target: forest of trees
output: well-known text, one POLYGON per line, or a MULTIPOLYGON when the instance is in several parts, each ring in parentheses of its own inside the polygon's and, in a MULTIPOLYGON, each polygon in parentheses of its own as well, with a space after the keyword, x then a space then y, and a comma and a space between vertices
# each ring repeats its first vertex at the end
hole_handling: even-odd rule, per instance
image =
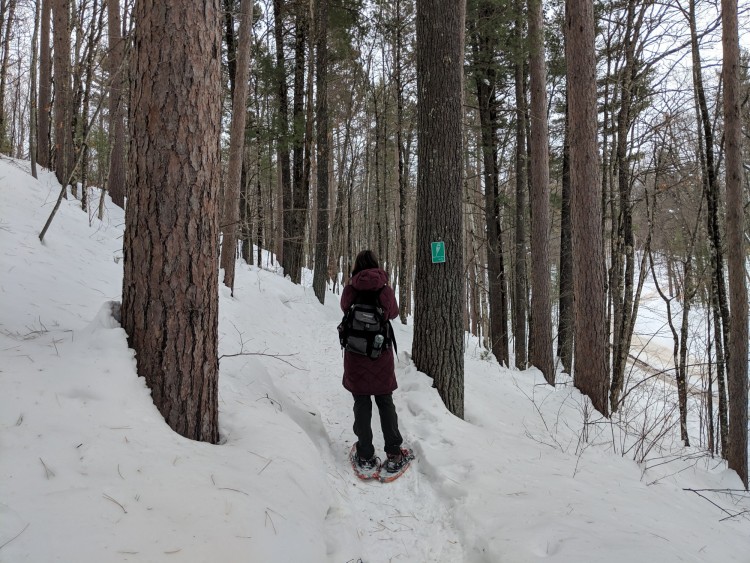
MULTIPOLYGON (((748 180, 750 169, 750 58, 739 42, 748 32, 748 9, 731 0, 718 2, 621 0, 608 2, 581 0, 449 0, 233 0, 140 2, 136 0, 0 0, 0 153, 52 170, 86 213, 104 213, 103 203, 90 210, 90 190, 107 190, 113 204, 126 208, 122 321, 158 407, 175 430, 194 439, 217 442, 217 275, 233 291, 236 260, 260 264, 263 251, 296 284, 309 269, 318 300, 347 283, 355 253, 371 247, 380 257, 399 298, 402 323, 414 321, 414 364, 430 376, 450 411, 463 417, 464 341, 472 334, 505 366, 537 367, 552 386, 558 369, 568 372, 604 418, 620 412, 634 384, 628 376, 642 291, 648 280, 664 301, 674 345, 673 368, 665 373, 677 387, 680 435, 687 446, 688 396, 700 396, 700 446, 727 459, 747 486, 748 301, 748 180), (431 242, 444 243, 445 263, 431 262, 431 242), (671 310, 679 304, 680 320, 673 324, 671 310)), ((39 238, 47 236, 54 210, 39 238)))

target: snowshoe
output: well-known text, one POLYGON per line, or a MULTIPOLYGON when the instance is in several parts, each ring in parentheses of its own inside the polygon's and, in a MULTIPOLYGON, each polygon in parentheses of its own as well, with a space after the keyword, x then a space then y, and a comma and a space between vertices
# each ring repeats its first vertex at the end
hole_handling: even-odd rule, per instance
POLYGON ((411 462, 415 457, 413 451, 403 447, 400 454, 391 455, 389 454, 387 459, 380 468, 379 480, 384 483, 392 482, 405 473, 410 466, 411 462))
POLYGON ((373 456, 370 460, 363 460, 358 457, 356 443, 352 447, 349 455, 351 464, 355 474, 362 480, 367 480, 378 479, 379 477, 381 466, 379 458, 373 456))

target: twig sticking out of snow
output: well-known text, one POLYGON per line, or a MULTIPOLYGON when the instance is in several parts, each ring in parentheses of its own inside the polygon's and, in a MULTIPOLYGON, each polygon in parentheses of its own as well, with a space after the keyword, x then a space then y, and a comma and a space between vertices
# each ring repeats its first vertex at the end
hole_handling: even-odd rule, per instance
POLYGON ((127 511, 123 505, 110 496, 105 493, 103 496, 106 499, 116 504, 122 509, 125 514, 127 514, 127 511))
POLYGON ((232 323, 235 330, 238 334, 240 342, 240 350, 238 353, 230 354, 224 354, 218 357, 220 362, 224 357, 255 356, 264 356, 274 358, 285 363, 298 370, 303 371, 308 371, 282 358, 291 357, 296 357, 298 354, 271 354, 263 352, 245 352, 245 341, 243 337, 243 333, 232 323))
POLYGON ((25 527, 17 534, 13 537, 8 540, 0 546, 0 550, 18 537, 28 528, 30 524, 28 522, 25 527))
POLYGON ((282 358, 289 357, 294 357, 298 354, 272 354, 257 352, 239 352, 241 353, 229 354, 224 354, 219 356, 219 360, 226 358, 244 356, 263 356, 273 358, 283 362, 292 367, 298 370, 303 371, 308 371, 282 358))
POLYGON ((228 490, 236 492, 243 494, 247 496, 251 496, 248 493, 234 488, 224 487, 220 487, 219 490, 228 490))
MULTIPOLYGON (((727 494, 731 494, 730 489, 719 490, 703 489, 699 489, 683 488, 684 491, 688 491, 693 492, 716 507, 727 515, 726 517, 720 519, 719 522, 739 517, 746 514, 750 513, 750 510, 743 510, 737 513, 733 513, 724 508, 701 493, 701 491, 706 491, 719 492, 727 494)), ((744 493, 747 491, 740 491, 744 493)))
POLYGON ((45 470, 45 474, 47 479, 51 479, 50 478, 55 476, 55 474, 45 463, 42 459, 41 457, 39 458, 45 470))
POLYGON ((270 521, 275 534, 277 534, 277 531, 274 524, 272 519, 269 514, 267 510, 265 512, 266 522, 270 521))
POLYGON ((273 460, 274 459, 269 459, 268 461, 258 473, 259 476, 270 464, 273 460))
POLYGON ((284 516, 270 508, 266 507, 265 514, 266 518, 266 522, 270 521, 275 534, 277 534, 277 531, 274 524, 272 519, 269 513, 269 511, 274 513, 276 514, 283 519, 286 520, 284 516))

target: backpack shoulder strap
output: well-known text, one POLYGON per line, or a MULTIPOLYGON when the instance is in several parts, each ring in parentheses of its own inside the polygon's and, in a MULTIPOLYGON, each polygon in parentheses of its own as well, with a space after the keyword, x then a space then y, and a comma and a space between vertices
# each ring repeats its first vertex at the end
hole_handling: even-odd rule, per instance
POLYGON ((389 338, 392 345, 394 349, 395 354, 397 357, 398 352, 396 339, 392 324, 390 320, 387 321, 388 324, 389 330, 389 338))

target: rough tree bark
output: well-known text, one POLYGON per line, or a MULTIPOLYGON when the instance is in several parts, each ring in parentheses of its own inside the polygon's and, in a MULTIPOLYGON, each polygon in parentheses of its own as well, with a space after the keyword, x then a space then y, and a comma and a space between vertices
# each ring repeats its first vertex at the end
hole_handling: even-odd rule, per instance
POLYGON ((599 164, 597 136, 596 59, 594 36, 594 4, 589 0, 566 0, 566 58, 568 73, 568 88, 572 206, 572 217, 575 317, 574 344, 574 385, 590 398, 594 407, 605 416, 609 416, 607 358, 606 301, 604 279, 604 263, 599 184, 599 164))
POLYGON ((745 202, 743 197, 742 126, 740 107, 740 55, 738 29, 738 0, 722 0, 723 91, 724 133, 726 152, 726 174, 727 206, 726 225, 728 253, 730 316, 730 351, 728 361, 729 413, 729 445, 728 466, 735 470, 747 489, 748 482, 748 298, 745 277, 745 268, 747 256, 744 234, 745 224, 745 202))
POLYGON ((54 120, 55 173, 59 182, 64 185, 69 180, 71 163, 69 157, 71 153, 73 141, 70 121, 70 8, 68 0, 55 0, 52 8, 54 39, 54 78, 55 90, 53 114, 54 120))
POLYGON ((151 389, 153 399, 169 426, 187 438, 218 443, 218 358, 217 354, 218 304, 217 263, 218 219, 218 193, 220 181, 221 53, 221 1, 189 2, 182 0, 165 0, 157 4, 136 2, 132 79, 131 141, 129 155, 128 205, 126 211, 122 321, 137 356, 138 371, 151 389))
POLYGON ((10 153, 10 145, 9 140, 6 136, 7 132, 7 120, 5 114, 5 91, 6 89, 10 57, 12 34, 12 30, 16 28, 15 20, 16 0, 9 0, 2 3, 2 14, 0 14, 0 29, 2 33, 3 40, 1 49, 2 57, 0 60, 0 151, 10 153), (4 20, 2 16, 6 16, 4 20))
POLYGON ((409 275, 407 263, 407 249, 409 245, 406 233, 407 225, 407 200, 408 174, 406 167, 408 156, 405 149, 404 136, 404 84, 402 68, 404 64, 403 57, 403 32, 405 24, 401 8, 401 0, 396 0, 396 37, 394 71, 397 113, 396 133, 398 168, 399 217, 398 232, 399 249, 398 280, 400 312, 400 319, 402 324, 406 324, 409 310, 406 306, 407 302, 408 282, 409 275))
POLYGON ((124 208, 126 175, 125 166, 125 120, 123 91, 125 83, 126 73, 124 67, 124 42, 121 35, 121 25, 120 4, 119 0, 107 0, 108 16, 108 37, 109 44, 108 67, 111 84, 109 95, 110 143, 110 156, 107 186, 108 191, 114 204, 124 208))
POLYGON ((236 8, 237 0, 223 0, 224 20, 224 38, 227 50, 227 67, 230 89, 230 96, 233 101, 234 95, 236 79, 237 57, 236 53, 238 40, 235 30, 234 19, 234 13, 236 8))
MULTIPOLYGON (((263 233, 265 225, 265 215, 262 194, 261 172, 262 160, 261 127, 260 122, 260 117, 256 121, 257 154, 256 155, 256 170, 255 174, 256 180, 255 192, 256 194, 256 211, 257 215, 256 234, 256 262, 259 268, 263 267, 262 257, 263 239, 263 233)), ((255 91, 256 115, 261 116, 259 97, 258 94, 258 80, 256 76, 255 85, 255 91)))
POLYGON ((317 8, 316 43, 316 82, 317 154, 317 225, 315 241, 315 249, 313 287, 314 292, 320 303, 324 303, 325 297, 327 275, 329 220, 328 198, 329 194, 329 159, 330 161, 327 82, 328 60, 327 34, 328 30, 328 0, 315 0, 317 8))
POLYGON ((302 4, 296 7, 295 63, 293 109, 293 208, 292 213, 290 250, 291 254, 288 261, 290 270, 289 274, 293 283, 301 284, 301 274, 303 259, 303 247, 306 221, 309 203, 309 183, 304 180, 304 160, 306 121, 304 109, 305 81, 305 55, 309 23, 309 17, 305 6, 302 4))
POLYGON ((530 114, 531 150, 530 185, 530 196, 532 211, 532 232, 531 240, 532 262, 532 291, 531 302, 533 327, 532 332, 534 336, 530 355, 531 363, 541 371, 549 384, 554 385, 555 381, 552 346, 552 327, 550 297, 549 246, 550 205, 549 200, 549 166, 546 77, 544 38, 544 21, 542 0, 528 0, 529 21, 530 73, 530 93, 531 97, 530 114))
POLYGON ((464 417, 464 356, 463 337, 464 279, 462 195, 462 114, 464 31, 464 2, 460 0, 417 0, 416 25, 417 38, 416 57, 417 78, 418 130, 417 231, 413 360, 417 369, 433 377, 435 386, 448 409, 457 417, 464 417), (431 242, 444 242, 445 263, 431 263, 431 242))
POLYGON ((240 190, 247 109, 247 99, 250 59, 252 42, 253 0, 241 0, 239 16, 239 36, 237 50, 235 85, 233 97, 229 149, 225 190, 225 204, 224 217, 227 223, 223 233, 221 257, 221 266, 225 271, 223 281, 233 295, 235 272, 238 226, 240 218, 240 190))
POLYGON ((39 79, 39 88, 37 140, 37 162, 44 168, 50 169, 50 124, 51 102, 52 70, 52 62, 50 38, 51 9, 53 0, 42 0, 40 42, 39 79))
POLYGON ((557 353, 565 371, 570 374, 572 373, 574 320, 572 242, 571 219, 570 153, 569 138, 567 91, 566 93, 565 124, 562 170, 561 224, 559 296, 558 346, 557 353))
POLYGON ((0 60, 0 151, 11 154, 11 145, 10 140, 7 136, 7 119, 5 113, 5 94, 7 83, 11 48, 12 32, 17 26, 15 20, 16 0, 9 0, 2 3, 2 14, 0 14, 0 29, 2 33, 3 40, 1 49, 2 57, 0 60), (6 16, 4 22, 2 16, 6 16))
MULTIPOLYGON (((305 219, 303 223, 303 229, 307 230, 307 225, 312 218, 312 212, 310 208, 310 191, 312 164, 314 111, 313 87, 315 68, 315 60, 314 53, 316 37, 314 32, 315 18, 314 12, 315 6, 315 0, 308 0, 307 27, 307 48, 308 52, 307 63, 307 78, 304 144, 303 175, 302 184, 305 196, 305 219)), ((301 259, 301 268, 305 263, 305 255, 309 257, 312 253, 311 249, 313 242, 312 225, 307 238, 302 242, 301 259), (306 246, 310 249, 306 254, 305 250, 306 246)))
POLYGON ((289 246, 291 238, 292 202, 291 168, 289 146, 288 97, 283 44, 283 19, 282 0, 274 0, 274 31, 276 54, 276 70, 278 109, 278 139, 277 144, 282 198, 281 221, 282 240, 278 246, 281 250, 281 256, 277 256, 284 270, 285 275, 290 273, 288 259, 291 254, 289 246))
MULTIPOLYGON (((515 208, 515 251, 513 309, 513 330, 516 368, 524 370, 527 366, 527 325, 526 288, 527 284, 526 269, 526 194, 527 184, 526 139, 526 97, 524 85, 524 73, 522 55, 516 54, 518 59, 514 65, 516 112, 516 137, 515 170, 516 197, 515 208)), ((523 43, 523 27, 522 0, 516 0, 516 16, 514 36, 519 48, 523 43)))
POLYGON ((37 108, 37 62, 38 40, 40 12, 40 3, 38 0, 35 5, 34 18, 34 23, 31 48, 30 87, 30 94, 29 98, 30 114, 29 151, 31 173, 34 178, 38 177, 36 162, 36 141, 38 137, 37 108))

